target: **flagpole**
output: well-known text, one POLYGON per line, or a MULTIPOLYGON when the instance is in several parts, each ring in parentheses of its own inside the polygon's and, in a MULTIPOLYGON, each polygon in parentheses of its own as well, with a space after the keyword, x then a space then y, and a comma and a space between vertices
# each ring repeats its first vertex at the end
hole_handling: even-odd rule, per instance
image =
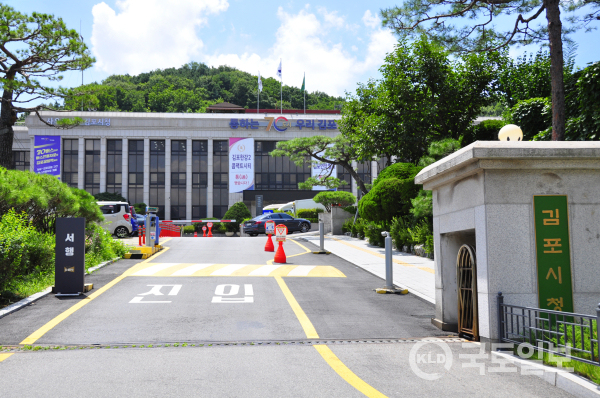
POLYGON ((304 88, 303 92, 304 90, 304 114, 306 114, 306 95, 305 78, 305 74, 304 72, 303 84, 304 88))
MULTIPOLYGON (((282 72, 281 70, 280 81, 280 112, 282 115, 282 72)), ((280 67, 281 65, 281 57, 280 59, 280 67)))

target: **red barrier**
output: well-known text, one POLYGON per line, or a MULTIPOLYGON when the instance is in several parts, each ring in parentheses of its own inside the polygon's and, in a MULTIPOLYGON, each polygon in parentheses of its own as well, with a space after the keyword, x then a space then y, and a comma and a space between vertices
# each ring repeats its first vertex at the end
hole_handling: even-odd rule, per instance
POLYGON ((161 221, 160 224, 160 237, 180 237, 181 235, 180 229, 178 225, 172 224, 171 222, 167 221, 161 221))

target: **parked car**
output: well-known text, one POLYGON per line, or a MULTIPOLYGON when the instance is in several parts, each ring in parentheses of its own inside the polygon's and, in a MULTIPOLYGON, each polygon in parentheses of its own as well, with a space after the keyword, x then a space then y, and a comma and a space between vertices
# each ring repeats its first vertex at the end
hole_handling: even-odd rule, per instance
POLYGON ((109 201, 101 201, 97 202, 100 207, 105 219, 105 221, 101 224, 103 228, 120 238, 124 238, 131 235, 132 231, 130 208, 129 204, 125 202, 109 201))
POLYGON ((266 214, 260 215, 245 223, 244 226, 244 232, 252 236, 265 233, 265 221, 274 221, 276 225, 283 224, 288 228, 288 233, 292 233, 296 231, 303 232, 308 232, 311 228, 311 222, 308 220, 300 218, 295 218, 285 213, 274 213, 270 214, 266 214))
POLYGON ((139 226, 143 226, 145 222, 146 218, 146 216, 141 214, 137 214, 135 215, 138 225, 139 226))
POLYGON ((136 217, 137 215, 133 206, 130 206, 130 210, 132 229, 132 235, 133 235, 137 236, 139 232, 139 224, 136 217))

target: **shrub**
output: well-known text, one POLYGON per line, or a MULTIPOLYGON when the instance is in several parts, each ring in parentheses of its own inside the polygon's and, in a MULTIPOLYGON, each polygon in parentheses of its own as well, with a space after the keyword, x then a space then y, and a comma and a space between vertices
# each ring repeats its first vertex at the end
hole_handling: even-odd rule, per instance
POLYGON ((136 214, 146 214, 146 209, 147 205, 145 203, 141 202, 142 203, 137 203, 133 205, 135 210, 136 214))
POLYGON ((402 180, 395 178, 389 178, 379 182, 372 190, 363 197, 359 203, 359 210, 361 217, 368 221, 389 223, 395 217, 407 216, 411 207, 411 200, 418 195, 419 188, 414 182, 413 178, 409 178, 402 180))
POLYGON ((418 196, 411 200, 412 207, 410 211, 416 221, 423 218, 431 218, 433 215, 432 191, 428 191, 420 190, 418 196))
POLYGON ((466 146, 476 141, 497 141, 499 132, 502 127, 507 124, 506 121, 500 120, 484 120, 478 124, 472 125, 468 131, 463 135, 462 141, 462 145, 466 146))
POLYGON ((385 231, 384 227, 378 223, 371 222, 366 225, 364 232, 366 238, 367 238, 370 244, 381 247, 385 247, 385 237, 380 234, 385 231))
POLYGON ((548 128, 552 123, 552 113, 550 101, 546 98, 533 98, 520 101, 511 109, 510 116, 511 122, 519 126, 523 132, 523 140, 526 141, 532 140, 534 136, 548 128))
POLYGON ((314 219, 318 219, 318 215, 319 213, 323 213, 323 209, 319 208, 316 208, 312 209, 299 209, 297 212, 297 218, 314 219))
POLYGON ((112 238, 112 235, 107 231, 96 223, 86 223, 86 244, 85 267, 87 269, 97 265, 105 261, 108 261, 118 257, 122 257, 128 250, 126 246, 120 241, 112 238))
POLYGON ((344 233, 348 232, 352 232, 352 228, 354 221, 353 219, 349 219, 345 220, 342 226, 342 232, 344 233))
POLYGON ((193 234, 193 233, 197 231, 195 231, 195 227, 192 225, 187 225, 183 227, 183 232, 189 234, 193 234))
POLYGON ((409 179, 414 180, 414 178, 422 168, 415 165, 411 163, 394 163, 381 171, 378 176, 373 183, 372 188, 376 188, 378 184, 385 180, 393 178, 401 180, 409 179))
POLYGON ((54 235, 37 231, 29 220, 25 213, 18 213, 11 209, 0 218, 0 290, 3 290, 11 281, 14 277, 26 275, 33 272, 50 272, 54 266, 54 235))
POLYGON ((61 217, 85 217, 87 223, 98 222, 104 219, 94 197, 85 191, 72 188, 61 182, 54 176, 15 170, 7 170, 0 167, 0 218, 12 208, 18 214, 25 211, 30 219, 31 223, 39 232, 53 232, 56 218, 61 217))
POLYGON ((246 205, 242 202, 237 202, 228 209, 224 216, 224 219, 236 220, 236 222, 231 223, 224 223, 225 229, 228 232, 238 232, 239 228, 240 222, 246 218, 251 218, 251 214, 249 210, 246 205))
POLYGON ((410 224, 405 218, 401 217, 397 217, 393 220, 390 232, 394 244, 398 250, 402 250, 404 246, 409 246, 413 244, 412 236, 408 228, 410 224))
POLYGON ((331 207, 338 205, 344 207, 351 205, 356 203, 356 197, 352 194, 348 192, 342 191, 323 191, 316 195, 313 199, 316 203, 322 204, 327 210, 329 212, 331 211, 331 207))
POLYGON ((408 229, 411 235, 412 239, 415 244, 420 244, 424 245, 425 252, 429 254, 433 252, 433 235, 431 229, 429 225, 425 220, 413 227, 408 229))

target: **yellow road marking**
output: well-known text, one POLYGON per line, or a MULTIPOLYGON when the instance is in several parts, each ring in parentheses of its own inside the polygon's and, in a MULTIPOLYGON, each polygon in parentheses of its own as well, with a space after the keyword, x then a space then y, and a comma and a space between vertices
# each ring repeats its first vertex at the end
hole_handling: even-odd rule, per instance
POLYGON ((332 369, 348 383, 366 396, 369 397, 386 397, 386 396, 362 380, 345 365, 331 350, 327 345, 314 345, 313 347, 315 348, 332 369))
POLYGON ((0 353, 0 362, 1 362, 5 360, 14 354, 12 353, 0 353))
MULTIPOLYGON (((138 266, 152 260, 148 259, 134 266, 127 270, 121 275, 110 282, 89 296, 83 299, 68 309, 51 320, 34 332, 20 343, 22 345, 35 343, 40 338, 49 331, 65 319, 103 293, 132 273, 139 268, 138 266)), ((164 250, 156 254, 152 259, 166 252, 170 248, 165 248, 164 250)))
MULTIPOLYGON (((374 255, 380 258, 385 259, 385 255, 376 252, 368 249, 359 247, 339 239, 333 237, 329 237, 336 241, 351 247, 358 250, 374 255)), ((428 267, 417 266, 401 261, 402 260, 393 259, 393 262, 397 264, 402 265, 406 267, 415 267, 421 270, 434 274, 435 272, 434 270, 428 267)))
POLYGON ((177 272, 193 265, 189 263, 151 263, 147 262, 143 266, 137 265, 133 268, 128 276, 139 277, 203 277, 230 276, 269 277, 279 276, 300 277, 346 277, 342 272, 333 266, 325 265, 321 265, 309 266, 314 268, 306 274, 295 275, 291 272, 301 267, 306 267, 306 265, 292 264, 267 264, 276 266, 269 273, 260 274, 252 274, 253 271, 266 266, 262 264, 244 264, 245 266, 230 273, 220 271, 234 264, 207 264, 207 267, 198 270, 189 275, 176 275, 177 272))
POLYGON ((280 276, 276 276, 275 278, 283 293, 299 321, 308 339, 309 338, 319 338, 319 337, 312 323, 302 309, 289 289, 287 285, 280 276))
MULTIPOLYGON (((339 359, 326 345, 314 345, 315 348, 332 369, 348 383, 365 395, 369 397, 386 397, 361 379, 346 366, 339 359)), ((310 320, 302 309, 284 281, 281 277, 277 276, 275 278, 288 302, 298 319, 308 339, 309 338, 320 338, 310 320)))

